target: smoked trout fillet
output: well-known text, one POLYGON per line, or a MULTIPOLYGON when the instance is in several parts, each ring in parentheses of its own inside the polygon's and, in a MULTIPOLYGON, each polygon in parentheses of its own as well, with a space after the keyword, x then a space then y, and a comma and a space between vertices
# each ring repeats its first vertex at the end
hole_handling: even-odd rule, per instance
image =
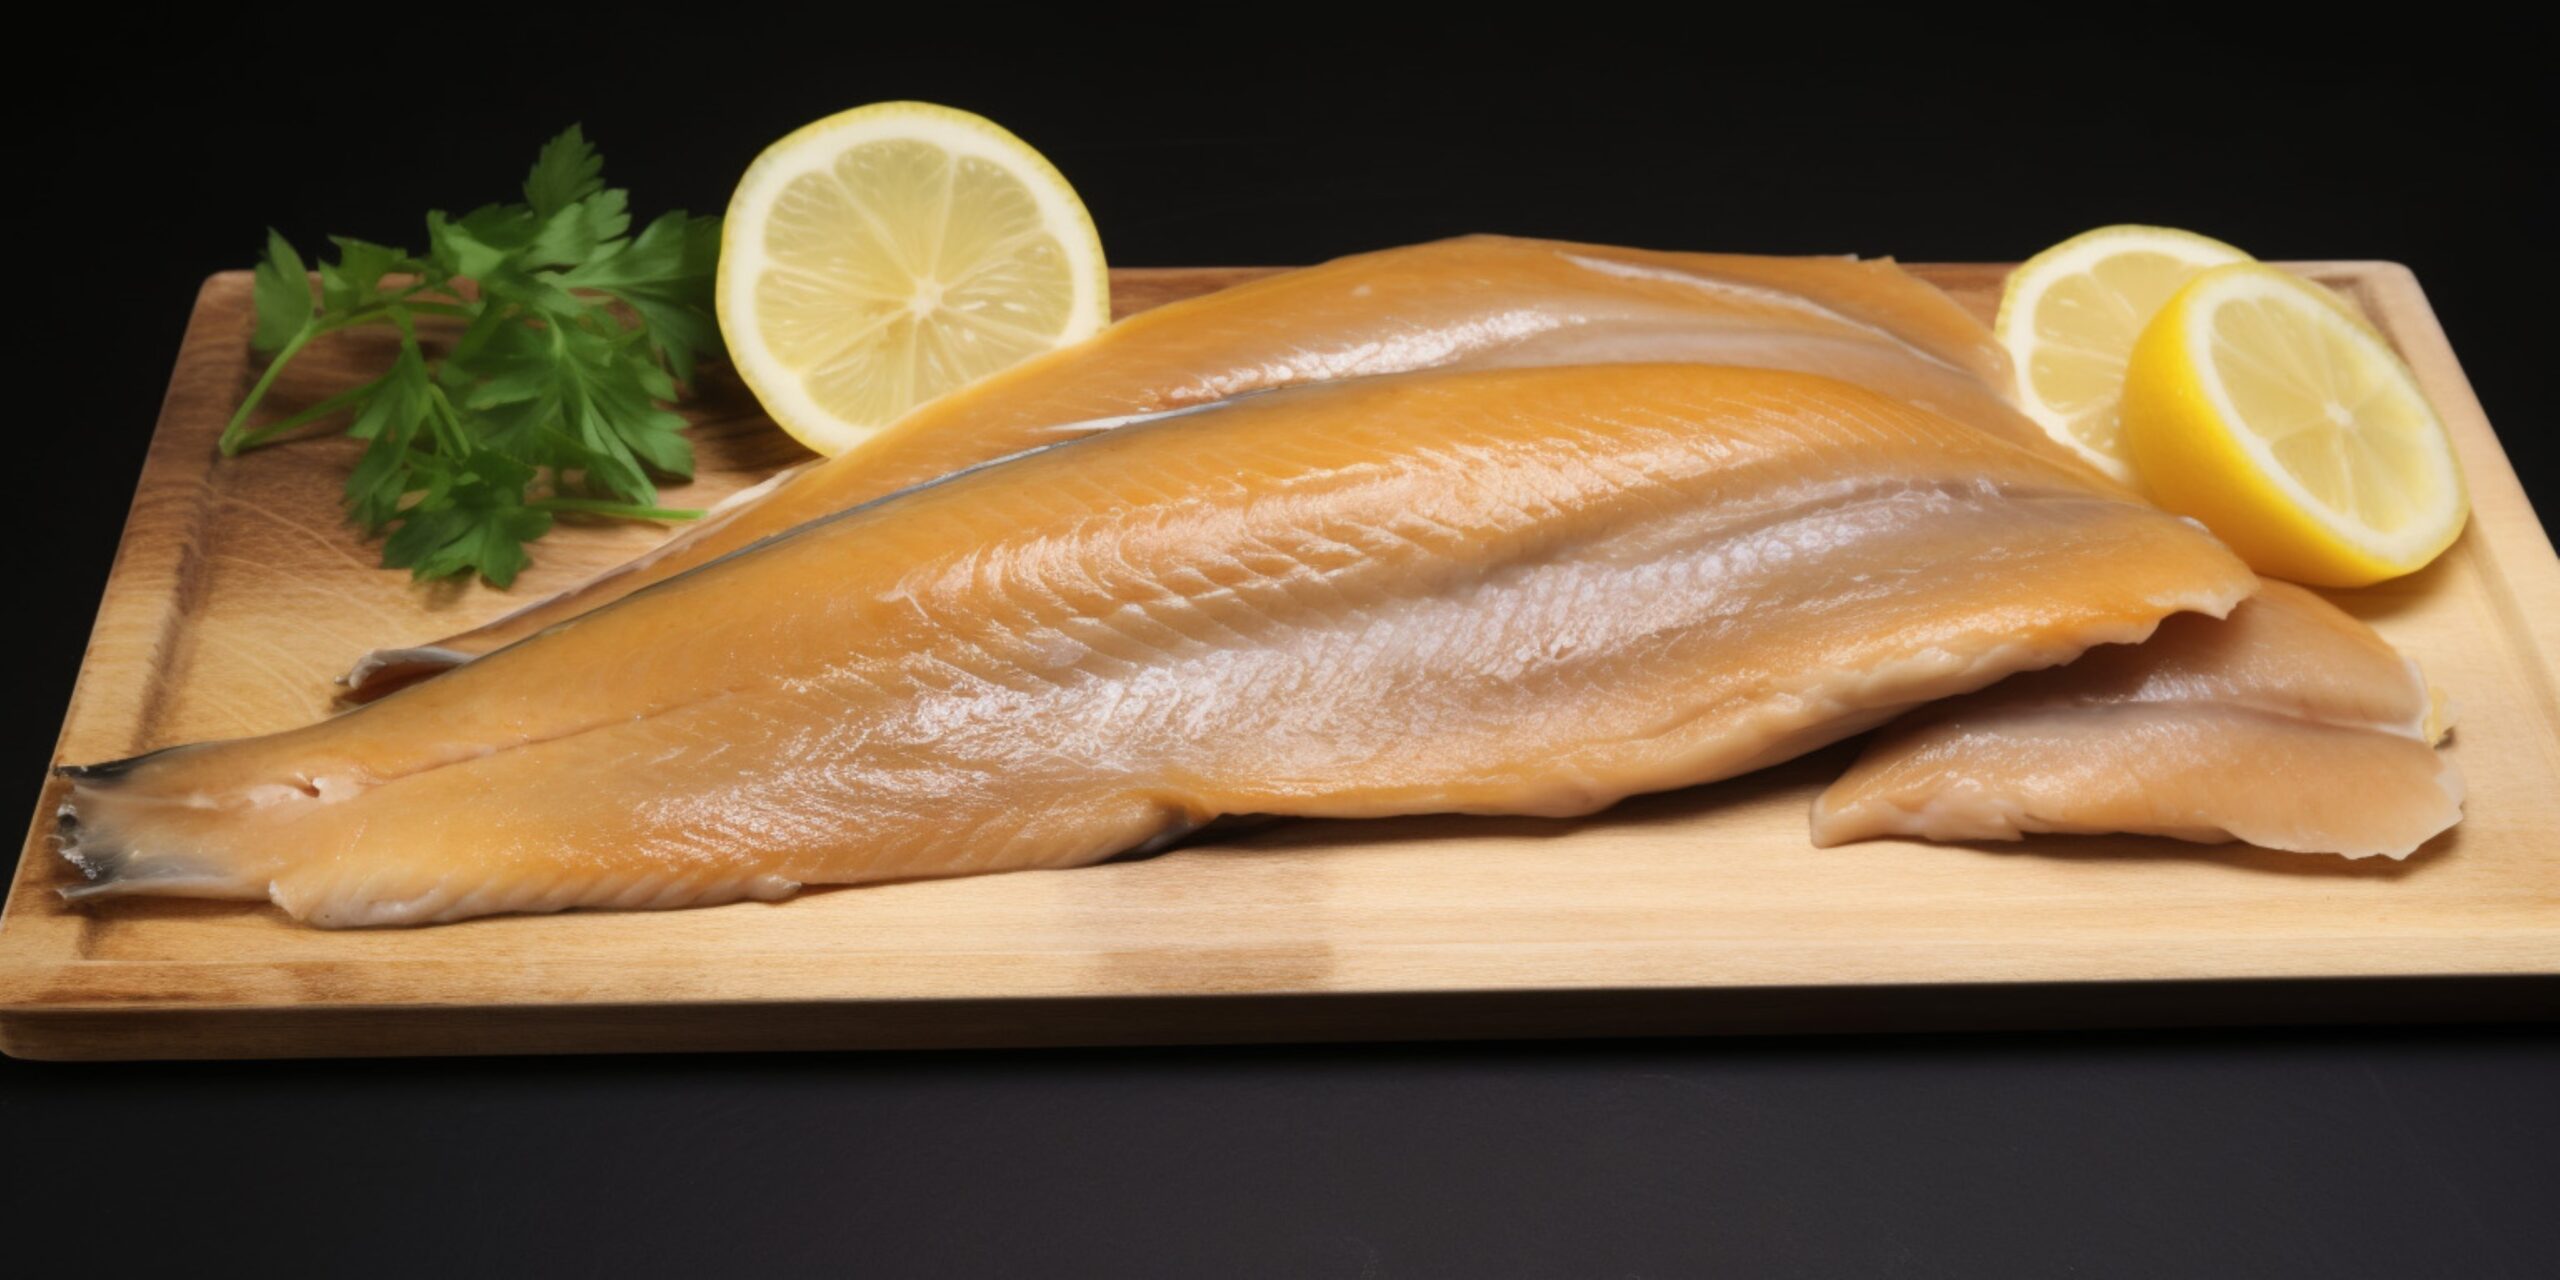
POLYGON ((1175 409, 1275 387, 1437 367, 1514 367, 1642 361, 1688 361, 1816 372, 1858 383, 2061 456, 2068 456, 2008 403, 2009 361, 1990 333, 1951 299, 1888 261, 1672 253, 1481 235, 1365 254, 1271 277, 1129 317, 1087 342, 1036 359, 925 405, 862 445, 750 491, 632 563, 474 630, 423 646, 368 654, 345 679, 357 700, 434 673, 765 537, 851 506, 999 457, 1111 426, 1115 419, 1175 409))
POLYGON ((1824 845, 1890 835, 1946 840, 2018 839, 2023 832, 2152 834, 2208 843, 2234 839, 2276 850, 2403 858, 2460 819, 2463 785, 2454 764, 2434 748, 2445 719, 2419 669, 2358 621, 2308 590, 2271 580, 2225 619, 2173 617, 2142 646, 2097 649, 2067 667, 2020 676, 1982 693, 1926 708, 1880 735, 1851 770, 1816 801, 1814 841, 1824 845))
POLYGON ((857 508, 630 596, 436 679, 301 730, 71 769, 63 850, 90 878, 75 894, 161 893, 270 899, 297 919, 335 927, 577 908, 659 908, 785 896, 800 887, 1081 865, 1172 838, 1220 815, 1586 814, 1631 794, 1717 779, 1796 755, 1909 709, 2107 643, 2139 641, 2176 611, 2227 612, 2257 580, 2210 535, 2023 448, 1874 392, 1816 376, 1694 364, 1410 374, 1277 391, 1032 452, 857 508))

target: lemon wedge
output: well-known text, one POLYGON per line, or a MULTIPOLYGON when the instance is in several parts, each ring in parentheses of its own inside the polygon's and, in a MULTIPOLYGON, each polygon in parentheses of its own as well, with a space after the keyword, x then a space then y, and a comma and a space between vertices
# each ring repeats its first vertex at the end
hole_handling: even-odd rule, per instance
POLYGON ((928 401, 1037 354, 1090 337, 1109 321, 1109 281, 1097 231, 1074 190, 1045 158, 998 125, 971 113, 925 103, 891 101, 853 109, 810 124, 767 148, 741 177, 726 214, 716 296, 724 338, 743 379, 781 428, 821 455, 841 453, 928 401))
POLYGON ((1995 322, 1995 335, 2013 358, 2021 408, 2055 438, 2119 481, 2132 483, 2133 469, 2124 449, 2118 409, 2128 355, 2147 322, 2175 292, 2202 271, 2222 264, 2251 261, 2248 254, 2217 240, 2175 229, 2121 224, 2085 232, 2037 254, 2011 274, 1995 322))
POLYGON ((2199 519, 2260 572, 2306 584, 2355 587, 2406 574, 2429 563, 2459 536, 2470 506, 2448 433, 2412 374, 2384 340, 2323 288, 2274 268, 2244 263, 2207 270, 2174 295, 2138 338, 2127 366, 2122 407, 2125 440, 2146 488, 2164 507, 2199 519))

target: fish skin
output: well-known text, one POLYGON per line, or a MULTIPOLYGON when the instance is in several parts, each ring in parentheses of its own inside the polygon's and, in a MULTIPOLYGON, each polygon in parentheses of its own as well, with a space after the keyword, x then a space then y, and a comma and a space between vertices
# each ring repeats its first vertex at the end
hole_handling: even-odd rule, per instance
POLYGON ((2439 705, 2418 667, 2361 623, 2307 589, 2273 580, 2226 619, 2174 617, 2143 645, 2096 649, 2068 666, 2019 676, 1978 694, 1924 709, 1880 734, 1849 772, 1816 799, 1811 827, 1818 846, 1896 835, 1941 840, 2014 840, 2026 832, 2154 834, 2209 844, 2235 840, 2281 851, 2404 858, 2460 820, 2463 784, 2455 764, 2432 747, 2444 730, 2439 705))
POLYGON ((919 408, 897 425, 841 456, 808 464, 721 506, 658 548, 589 582, 472 630, 425 645, 370 653, 341 682, 360 701, 496 648, 773 533, 979 463, 1139 416, 1283 386, 1437 367, 1489 368, 1673 360, 1793 369, 1852 380, 2082 465, 2009 404, 2009 357, 1980 323, 1944 294, 1886 261, 1676 253, 1492 236, 1472 236, 1346 257, 1134 315, 1084 343, 1038 358, 919 408))
POLYGON ((2225 611, 2255 588, 2254 576, 2207 534, 2020 447, 1858 387, 1807 375, 1687 364, 1409 374, 1275 392, 1009 459, 812 524, 347 714, 271 737, 180 748, 73 778, 68 856, 93 877, 84 890, 266 898, 314 925, 402 924, 574 907, 666 907, 788 895, 795 887, 1085 865, 1223 815, 1585 814, 1628 795, 1731 776, 1859 731, 1914 705, 2145 634, 2178 610, 2225 611))

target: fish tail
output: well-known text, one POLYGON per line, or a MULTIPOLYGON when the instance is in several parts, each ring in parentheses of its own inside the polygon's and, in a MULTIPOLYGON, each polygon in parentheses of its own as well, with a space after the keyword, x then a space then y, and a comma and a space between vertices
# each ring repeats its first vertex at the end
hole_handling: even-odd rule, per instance
POLYGON ((266 882, 219 845, 202 839, 197 831, 210 811, 190 806, 157 782, 177 753, 201 750, 183 746, 95 764, 57 766, 54 774, 71 782, 69 794, 57 809, 54 839, 60 855, 81 873, 82 880, 59 890, 66 899, 79 900, 149 893, 228 898, 266 898, 266 882))
MULTIPOLYGON (((511 863, 476 856, 483 831, 447 837, 415 815, 448 811, 454 802, 431 770, 411 776, 431 797, 410 801, 338 775, 313 776, 312 759, 266 738, 186 747, 148 757, 56 769, 71 785, 57 812, 55 836, 61 854, 81 875, 59 891, 70 900, 148 895, 268 901, 298 921, 329 928, 421 924, 480 915, 592 907, 635 909, 788 898, 801 881, 765 865, 712 860, 689 866, 593 867, 568 856, 511 863), (365 844, 368 828, 399 834, 365 844)), ((585 833, 572 824, 545 832, 554 852, 579 848, 585 833)), ((463 795, 486 799, 491 786, 484 780, 463 784, 463 795)))

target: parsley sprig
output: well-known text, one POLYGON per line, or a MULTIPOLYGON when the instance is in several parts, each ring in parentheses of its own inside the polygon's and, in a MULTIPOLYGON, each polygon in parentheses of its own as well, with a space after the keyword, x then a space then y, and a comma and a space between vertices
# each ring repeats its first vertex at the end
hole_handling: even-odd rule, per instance
POLYGON ((574 126, 545 145, 523 185, 523 203, 484 206, 458 218, 431 211, 424 255, 335 235, 337 261, 320 263, 316 301, 301 255, 274 231, 254 276, 255 350, 273 357, 220 437, 226 456, 264 445, 342 413, 348 434, 369 442, 344 489, 348 515, 371 535, 384 534, 383 563, 427 580, 472 571, 501 587, 527 564, 526 543, 546 534, 558 512, 656 520, 689 519, 700 512, 660 507, 654 478, 690 478, 694 462, 681 417, 668 409, 700 357, 720 349, 712 299, 720 220, 671 212, 632 234, 626 191, 604 186, 599 154, 574 126), (275 421, 250 427, 252 416, 291 359, 324 334, 367 325, 391 326, 399 335, 398 355, 381 375, 275 421), (439 357, 419 339, 418 319, 429 316, 458 318, 461 333, 439 357))

